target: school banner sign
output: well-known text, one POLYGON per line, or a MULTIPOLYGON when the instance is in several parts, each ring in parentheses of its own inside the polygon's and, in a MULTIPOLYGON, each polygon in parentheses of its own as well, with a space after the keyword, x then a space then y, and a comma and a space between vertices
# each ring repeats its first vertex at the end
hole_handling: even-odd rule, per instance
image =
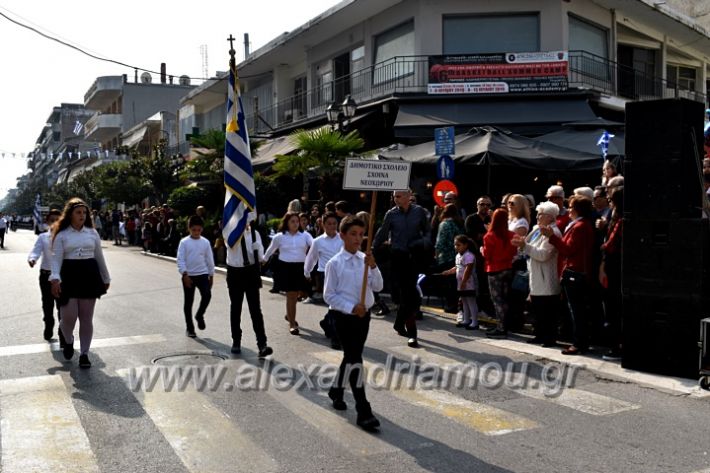
POLYGON ((347 159, 345 168, 343 184, 343 189, 354 190, 388 191, 405 190, 409 188, 409 184, 411 169, 411 162, 380 161, 368 159, 347 159))
POLYGON ((447 56, 429 56, 428 94, 491 94, 561 92, 568 89, 568 55, 566 51, 547 52, 502 53, 447 56))

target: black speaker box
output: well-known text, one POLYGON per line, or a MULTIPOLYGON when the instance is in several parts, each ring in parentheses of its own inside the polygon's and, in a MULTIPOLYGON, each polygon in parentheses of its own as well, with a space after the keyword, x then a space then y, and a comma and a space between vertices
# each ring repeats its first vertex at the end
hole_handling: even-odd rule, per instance
POLYGON ((702 195, 703 191, 702 172, 704 107, 702 103, 684 99, 667 99, 654 101, 630 102, 626 108, 626 153, 624 161, 624 212, 626 218, 700 218, 702 211, 702 195))
POLYGON ((622 367, 665 375, 697 379, 699 375, 699 357, 700 321, 703 317, 700 311, 701 304, 698 297, 686 297, 678 296, 668 297, 651 294, 634 293, 625 295, 623 300, 624 312, 622 327, 623 342, 622 367))
POLYGON ((624 293, 640 292, 669 295, 673 294, 694 295, 701 296, 704 287, 710 289, 710 222, 706 219, 648 220, 624 220, 622 256, 622 285, 624 293))

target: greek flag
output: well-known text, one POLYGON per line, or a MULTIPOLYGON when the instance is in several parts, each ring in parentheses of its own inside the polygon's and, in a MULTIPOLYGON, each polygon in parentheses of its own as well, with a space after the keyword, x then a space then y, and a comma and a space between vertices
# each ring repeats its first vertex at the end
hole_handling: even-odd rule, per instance
POLYGON ((611 134, 604 130, 596 145, 600 147, 603 158, 606 159, 607 157, 610 140, 616 135, 611 134))
POLYGON ((73 132, 75 135, 79 135, 80 134, 82 129, 83 129, 83 124, 77 119, 74 126, 73 132))
POLYGON ((33 216, 35 224, 35 228, 36 228, 40 227, 42 222, 41 211, 40 206, 41 208, 41 198, 39 192, 36 196, 35 202, 33 210, 33 216))
POLYGON ((224 170, 225 199, 223 213, 223 236, 227 245, 232 248, 241 238, 248 223, 256 218, 256 200, 248 133, 242 103, 238 86, 238 79, 235 67, 231 65, 229 75, 224 170))

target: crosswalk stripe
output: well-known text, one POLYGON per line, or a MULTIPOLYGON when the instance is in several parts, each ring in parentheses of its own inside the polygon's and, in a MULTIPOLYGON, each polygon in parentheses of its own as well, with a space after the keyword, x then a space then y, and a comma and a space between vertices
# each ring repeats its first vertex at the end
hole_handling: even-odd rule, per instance
MULTIPOLYGON (((331 401, 324 393, 317 397, 321 403, 317 404, 305 398, 299 392, 284 391, 274 388, 275 383, 274 375, 271 379, 267 393, 276 401, 297 416, 313 426, 327 438, 339 442, 348 452, 355 452, 365 456, 369 455, 398 452, 400 448, 358 428, 341 415, 336 414, 332 409, 323 407, 329 405, 331 401)), ((261 370, 264 374, 268 375, 267 371, 261 370)))
MULTIPOLYGON (((586 414, 598 416, 616 414, 621 412, 639 409, 642 406, 611 397, 571 387, 562 389, 556 396, 546 395, 543 389, 530 387, 512 388, 517 393, 524 396, 556 404, 582 412, 586 414)), ((441 367, 463 363, 463 361, 418 349, 415 353, 403 347, 394 347, 390 350, 411 359, 414 354, 419 357, 422 363, 434 363, 441 367)), ((530 383, 523 383, 519 382, 524 374, 517 373, 510 377, 512 386, 529 386, 537 382, 534 380, 530 383)))
POLYGON ((1 469, 3 473, 51 472, 68 471, 84 473, 99 473, 99 468, 80 420, 64 383, 59 375, 47 375, 43 376, 4 380, 0 381, 0 410, 2 417, 0 424, 0 431, 2 438, 2 454, 1 469))
MULTIPOLYGON (((489 436, 503 435, 513 432, 532 429, 538 426, 535 422, 518 415, 487 405, 467 400, 442 389, 409 389, 411 378, 407 375, 403 375, 401 381, 394 386, 390 391, 395 396, 408 402, 428 409, 460 424, 489 436)), ((312 353, 313 356, 327 363, 339 364, 342 357, 339 353, 331 351, 312 353)), ((372 379, 372 375, 375 371, 373 363, 365 360, 364 367, 368 373, 367 378, 370 383, 381 381, 378 379, 372 379)), ((381 370, 377 374, 385 375, 381 370)))
MULTIPOLYGON (((153 343, 161 343, 166 341, 165 335, 159 334, 152 334, 150 335, 144 335, 97 339, 92 340, 92 348, 98 348, 153 343)), ((49 343, 31 344, 0 347, 0 357, 42 353, 55 351, 60 351, 58 342, 49 343)))
MULTIPOLYGON (((210 402, 206 396, 197 392, 193 388, 180 391, 167 392, 157 385, 151 392, 145 391, 135 394, 147 414, 160 431, 189 471, 203 473, 222 473, 229 464, 230 471, 249 472, 273 472, 278 470, 278 466, 274 460, 245 434, 235 426, 235 422, 229 418, 210 402)), ((118 370, 117 373, 124 378, 128 376, 128 370, 118 370)))

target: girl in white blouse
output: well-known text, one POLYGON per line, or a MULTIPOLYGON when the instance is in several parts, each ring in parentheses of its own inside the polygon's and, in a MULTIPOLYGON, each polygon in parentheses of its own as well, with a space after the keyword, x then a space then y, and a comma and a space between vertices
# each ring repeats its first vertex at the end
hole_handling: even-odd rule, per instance
POLYGON ((307 290, 307 284, 304 274, 304 263, 309 249, 313 241, 312 237, 309 233, 300 231, 300 221, 298 213, 288 211, 284 216, 281 223, 280 232, 276 234, 264 256, 266 261, 278 250, 278 256, 279 262, 278 269, 274 275, 275 283, 281 290, 285 291, 287 296, 286 305, 286 319, 289 324, 290 334, 299 335, 298 323, 296 321, 296 307, 298 299, 304 295, 307 290))
POLYGON ((65 359, 70 360, 74 353, 74 338, 73 333, 77 318, 80 323, 79 335, 81 348, 79 366, 88 369, 91 365, 88 354, 93 334, 93 316, 96 299, 107 292, 110 282, 110 278, 101 248, 101 240, 93 225, 87 204, 78 198, 72 198, 67 203, 59 220, 53 229, 52 246, 54 254, 50 279, 52 286, 52 294, 58 299, 62 314, 60 328, 65 340, 63 351, 65 359))

